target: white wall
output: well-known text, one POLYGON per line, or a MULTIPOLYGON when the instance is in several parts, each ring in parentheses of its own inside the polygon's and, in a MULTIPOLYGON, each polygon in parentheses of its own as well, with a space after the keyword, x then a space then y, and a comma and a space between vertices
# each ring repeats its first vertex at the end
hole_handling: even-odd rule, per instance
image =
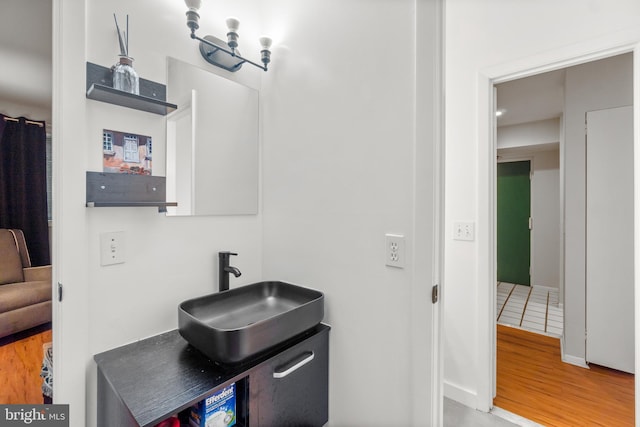
POLYGON ((433 198, 427 203, 425 215, 415 219, 414 210, 433 189, 434 110, 429 107, 423 114, 416 102, 434 103, 435 37, 438 26, 435 1, 418 1, 427 20, 418 13, 418 30, 423 36, 416 41, 416 3, 407 0, 287 1, 270 2, 272 20, 282 19, 284 10, 288 17, 279 46, 274 52, 272 69, 265 80, 264 165, 264 276, 280 278, 323 290, 326 298, 326 321, 332 325, 330 348, 330 426, 437 425, 429 420, 431 384, 426 381, 430 362, 428 352, 431 318, 416 320, 414 305, 425 314, 431 311, 427 293, 432 283, 434 247, 433 198), (384 266, 384 233, 404 233, 407 245, 407 265, 403 270, 384 266), (416 43, 429 45, 416 61, 416 43), (425 228, 429 238, 422 241, 416 236, 425 228), (389 38, 380 34, 390 29, 389 38))
MULTIPOLYGON (((44 120, 50 126, 52 119, 51 96, 51 77, 52 73, 51 58, 41 54, 15 48, 11 41, 0 42, 0 55, 6 64, 12 65, 0 68, 0 114, 16 117, 24 117, 34 120, 44 120)), ((44 15, 50 15, 50 4, 43 1, 38 11, 44 15)), ((48 33, 50 38, 50 27, 47 31, 42 29, 42 33, 48 33)), ((12 9, 11 13, 19 13, 12 9)), ((31 8, 25 11, 32 12, 31 8)))
MULTIPOLYGON (((103 128, 128 131, 152 136, 154 140, 154 174, 164 175, 165 118, 161 116, 85 99, 85 60, 110 67, 117 60, 118 46, 112 12, 118 15, 121 25, 128 12, 130 19, 130 53, 135 59, 134 65, 141 77, 162 83, 166 83, 166 56, 173 56, 187 62, 202 64, 197 44, 189 38, 183 2, 146 0, 131 2, 120 0, 108 3, 91 0, 58 0, 53 9, 61 24, 55 29, 54 53, 55 123, 60 124, 53 139, 60 145, 53 165, 59 175, 54 208, 57 217, 54 246, 55 279, 64 284, 65 298, 61 304, 56 304, 54 315, 59 328, 54 331, 54 345, 62 364, 56 374, 56 402, 70 403, 72 426, 95 425, 96 389, 94 354, 177 327, 177 306, 182 300, 217 290, 217 250, 232 250, 240 254, 233 262, 243 273, 239 279, 231 281, 231 287, 260 280, 262 276, 262 215, 203 217, 166 217, 153 208, 85 208, 85 170, 102 171, 101 134, 103 128), (99 233, 119 230, 126 233, 126 263, 102 268, 99 258, 99 233)), ((225 8, 232 2, 219 2, 203 6, 202 26, 217 34, 223 31, 224 17, 232 13, 225 8)), ((243 75, 234 77, 256 88, 260 86, 261 70, 243 70, 243 75)), ((259 21, 248 5, 234 9, 250 29, 252 20, 259 21)))
MULTIPOLYGON (((560 124, 560 118, 550 119, 498 127, 497 132, 497 149, 503 149, 532 146, 533 145, 538 146, 546 144, 556 144, 559 142, 560 124)), ((527 101, 523 99, 523 104, 527 101)))
POLYGON ((130 50, 137 72, 145 78, 165 83, 165 56, 170 55, 188 62, 201 62, 196 43, 189 39, 182 2, 145 0, 137 1, 57 0, 54 9, 60 23, 54 31, 56 123, 60 147, 55 170, 60 174, 56 209, 60 216, 53 247, 58 260, 53 277, 65 285, 65 300, 54 308, 58 328, 54 343, 62 360, 56 373, 56 402, 71 404, 72 426, 94 425, 96 407, 94 354, 177 326, 176 305, 185 298, 215 290, 215 251, 229 248, 241 254, 234 262, 244 273, 231 287, 265 278, 288 280, 323 290, 326 296, 326 319, 333 327, 331 334, 330 420, 332 425, 431 425, 432 372, 430 287, 434 281, 435 197, 435 119, 441 110, 433 82, 439 72, 437 65, 439 20, 438 2, 405 0, 310 2, 283 1, 237 3, 226 1, 203 5, 201 31, 224 35, 224 17, 233 14, 242 19, 242 42, 269 31, 274 37, 273 64, 268 74, 246 67, 235 77, 259 89, 263 77, 263 205, 259 216, 167 218, 148 208, 84 208, 84 172, 101 169, 101 130, 108 127, 154 136, 154 148, 164 142, 164 121, 161 117, 85 99, 84 61, 112 65, 118 52, 112 14, 130 15, 130 50), (99 267, 99 233, 118 230, 126 231, 127 263, 110 267, 99 267), (407 268, 399 269, 384 267, 384 233, 405 233, 407 244, 407 268), (394 28, 393 37, 380 39, 380 28, 394 28))
POLYGON ((0 55, 4 65, 0 70, 0 113, 27 117, 37 120, 44 120, 51 123, 51 102, 52 86, 51 82, 52 64, 52 46, 51 42, 52 22, 51 16, 52 8, 52 0, 4 0, 1 5, 2 11, 0 15, 0 55))
POLYGON ((493 227, 491 217, 491 166, 495 161, 495 153, 490 152, 489 107, 490 99, 489 84, 484 76, 500 76, 550 64, 560 64, 576 57, 640 40, 640 4, 634 0, 596 0, 585 2, 579 0, 524 2, 452 0, 447 2, 446 39, 446 105, 447 127, 445 228, 448 236, 455 220, 477 220, 476 242, 445 240, 445 394, 484 411, 490 408, 492 391, 490 324, 495 315, 489 312, 495 275, 491 273, 490 256, 493 227))
POLYGON ((52 116, 52 112, 50 107, 46 107, 34 104, 22 103, 12 100, 6 100, 0 99, 0 113, 12 117, 24 117, 33 120, 44 120, 48 126, 51 124, 52 116))
POLYGON ((0 54, 5 64, 11 64, 0 69, 0 113, 16 117, 22 116, 35 120, 44 120, 50 124, 52 117, 50 102, 51 92, 51 66, 50 59, 24 52, 4 49, 0 46, 0 54))
POLYGON ((585 303, 585 237, 586 216, 585 157, 585 113, 590 111, 629 105, 633 104, 633 59, 631 53, 570 68, 566 72, 565 98, 565 198, 565 285, 564 354, 570 358, 584 360, 585 354, 584 332, 586 328, 585 303))
MULTIPOLYGON (((238 281, 232 281, 231 286, 261 278, 261 219, 260 215, 185 218, 165 217, 153 209, 114 208, 87 210, 89 249, 89 274, 91 278, 92 325, 101 333, 93 348, 96 352, 177 326, 177 303, 188 297, 217 290, 217 251, 230 249, 240 254, 233 262, 244 273, 238 281), (127 245, 127 263, 103 268, 99 264, 99 232, 125 230, 127 245), (123 310, 131 313, 131 317, 112 310, 106 302, 115 300, 123 310), (131 297, 124 301, 119 295, 124 293, 131 297), (131 328, 134 318, 136 327, 131 328)), ((108 65, 117 58, 118 50, 114 33, 113 12, 119 15, 121 22, 128 12, 130 16, 130 53, 135 59, 134 66, 143 78, 166 83, 166 56, 172 56, 200 65, 203 61, 195 43, 189 38, 182 4, 171 7, 158 8, 153 0, 137 2, 107 3, 95 1, 87 2, 87 61, 108 65), (162 31, 158 31, 154 22, 163 22, 162 31)), ((102 167, 102 129, 114 129, 152 136, 154 140, 154 174, 164 175, 165 117, 85 99, 87 117, 85 144, 87 157, 85 169, 101 171, 102 167)), ((259 85, 259 70, 249 70, 239 77, 254 85, 259 85)), ((209 20, 203 18, 202 27, 209 27, 209 20)))
POLYGON ((536 152, 533 157, 532 198, 532 216, 533 220, 532 239, 532 286, 560 287, 560 211, 559 150, 536 152))

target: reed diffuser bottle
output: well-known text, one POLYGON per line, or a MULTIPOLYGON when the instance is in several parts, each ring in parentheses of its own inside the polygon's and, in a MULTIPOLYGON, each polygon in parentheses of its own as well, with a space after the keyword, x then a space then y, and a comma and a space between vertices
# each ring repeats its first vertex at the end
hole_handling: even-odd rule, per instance
POLYGON ((119 62, 112 67, 112 82, 113 88, 126 92, 134 94, 139 94, 139 77, 133 66, 133 58, 130 57, 128 53, 128 34, 129 36, 128 14, 126 21, 126 31, 122 32, 120 30, 115 13, 114 12, 114 17, 120 49, 119 62))
POLYGON ((120 55, 119 63, 116 64, 113 68, 113 86, 114 88, 128 93, 139 94, 139 77, 132 65, 133 63, 133 58, 124 55, 120 55))

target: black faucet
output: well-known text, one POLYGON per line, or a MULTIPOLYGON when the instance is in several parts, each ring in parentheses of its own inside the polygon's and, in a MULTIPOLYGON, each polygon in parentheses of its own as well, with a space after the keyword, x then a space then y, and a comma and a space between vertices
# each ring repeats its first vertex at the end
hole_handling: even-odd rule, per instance
POLYGON ((225 291, 229 289, 229 273, 232 273, 235 277, 239 277, 241 274, 240 270, 237 268, 229 265, 230 257, 231 255, 237 256, 237 253, 233 253, 228 251, 218 252, 219 258, 219 292, 225 291))

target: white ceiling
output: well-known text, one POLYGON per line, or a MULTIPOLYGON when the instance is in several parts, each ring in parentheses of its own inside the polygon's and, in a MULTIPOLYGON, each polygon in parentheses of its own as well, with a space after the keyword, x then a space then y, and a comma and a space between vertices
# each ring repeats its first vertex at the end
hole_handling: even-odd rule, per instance
POLYGON ((52 47, 52 0, 1 0, 0 5, 0 55, 3 59, 3 65, 0 69, 0 105, 9 102, 16 102, 44 107, 51 105, 51 69, 52 47))
POLYGON ((0 5, 0 49, 7 50, 21 51, 28 54, 50 59, 51 55, 52 33, 52 11, 51 0, 1 0, 0 5))
POLYGON ((504 114, 498 118, 498 126, 505 126, 560 117, 563 111, 564 99, 564 92, 565 70, 557 70, 503 83, 496 85, 497 91, 497 109, 504 114))

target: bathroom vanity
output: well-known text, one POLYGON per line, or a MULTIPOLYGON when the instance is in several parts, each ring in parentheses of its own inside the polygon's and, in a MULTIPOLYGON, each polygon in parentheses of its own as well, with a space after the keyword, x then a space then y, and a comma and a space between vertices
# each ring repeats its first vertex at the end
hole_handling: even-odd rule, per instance
POLYGON ((236 384, 236 426, 244 427, 267 426, 324 426, 328 421, 328 370, 329 326, 322 323, 286 341, 239 364, 227 365, 216 363, 190 345, 174 330, 95 355, 98 379, 98 427, 152 427, 170 417, 181 413, 216 392, 232 384, 236 384))

